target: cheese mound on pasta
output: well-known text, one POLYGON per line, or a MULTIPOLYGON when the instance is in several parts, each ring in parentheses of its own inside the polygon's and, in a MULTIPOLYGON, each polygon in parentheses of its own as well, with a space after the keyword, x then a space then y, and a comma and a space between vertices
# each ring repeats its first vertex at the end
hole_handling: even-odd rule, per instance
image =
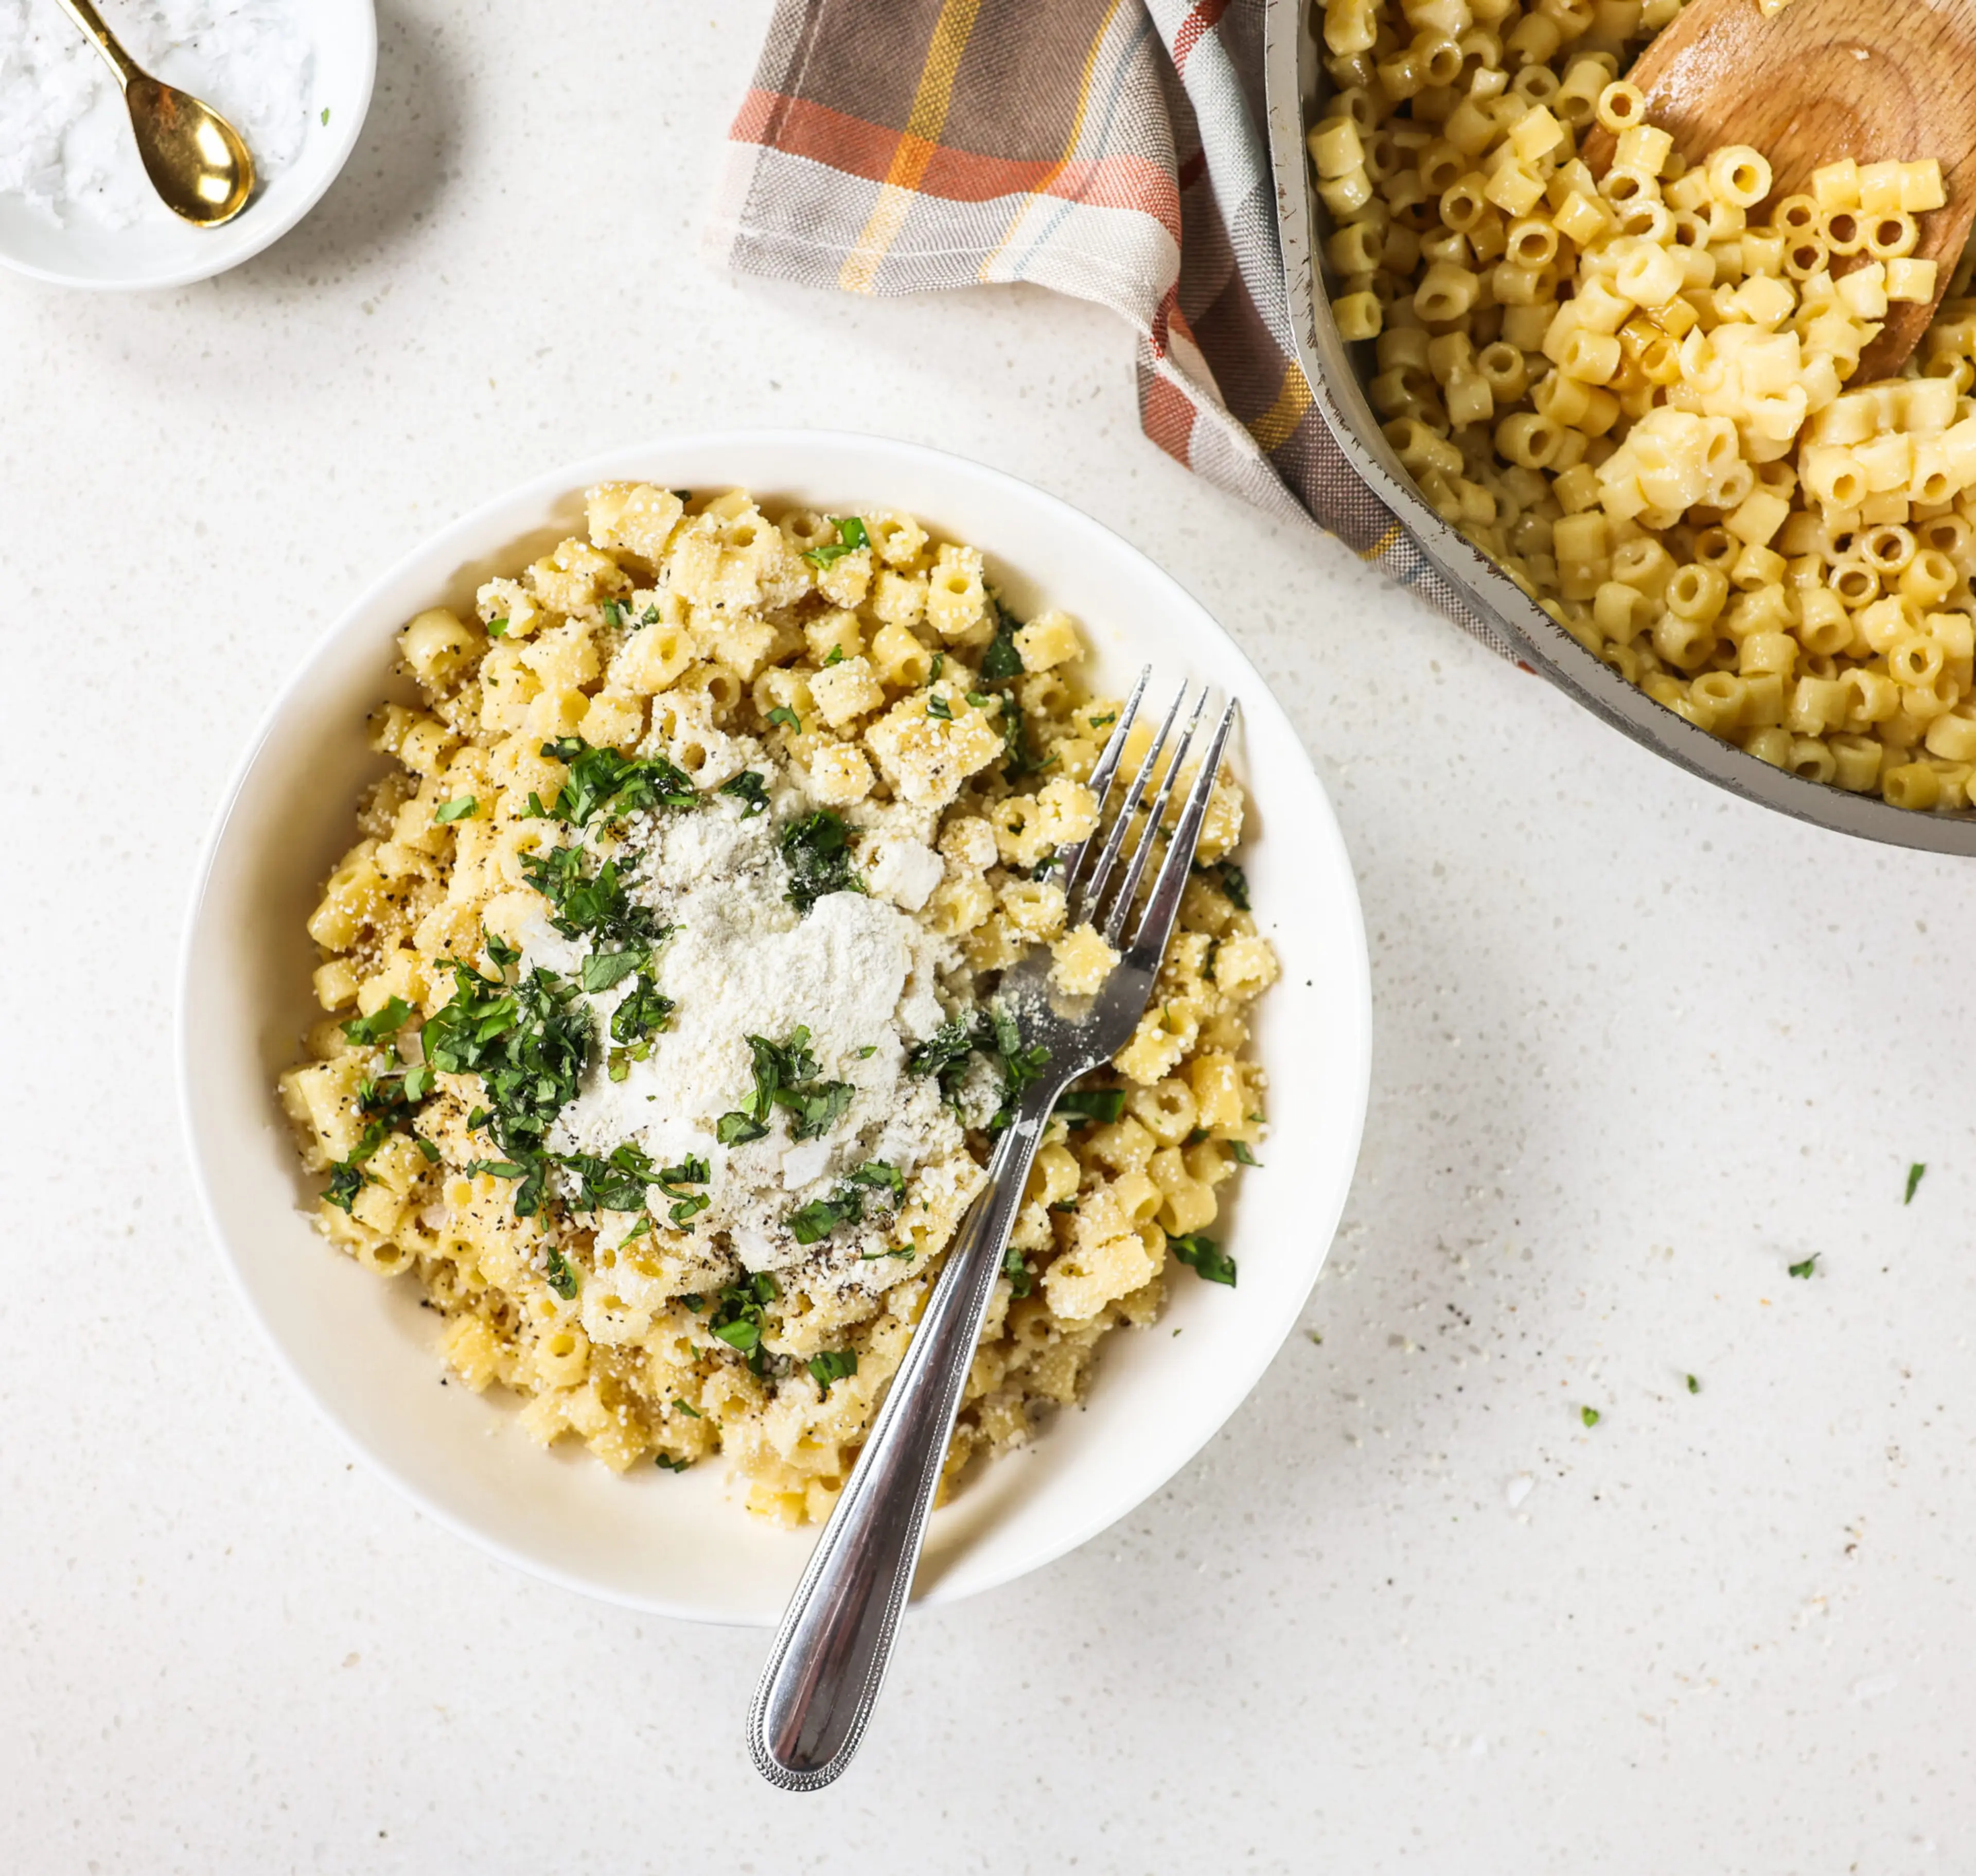
MULTIPOLYGON (((587 535, 479 589, 475 617, 430 609, 400 634, 405 694, 373 719, 375 746, 391 758, 311 920, 321 1020, 280 1086, 331 1241, 382 1276, 408 1278, 444 1319, 444 1358, 473 1389, 508 1388, 543 1444, 571 1435, 617 1469, 726 1456, 756 1511, 792 1523, 827 1516, 983 1175, 988 1146, 1026 1074, 1019 1038, 993 998, 994 974, 1039 945, 1068 990, 1101 983, 1113 955, 1089 926, 1069 930, 1050 856, 1098 823, 1089 776, 1119 707, 1085 691, 1078 628, 1055 612, 1018 625, 998 602, 976 549, 936 539, 907 514, 769 514, 741 491, 711 498, 621 483, 590 491, 587 535)), ((1263 1138, 1263 1077, 1244 1055, 1250 1005, 1276 974, 1236 864, 1244 796, 1223 772, 1151 1011, 1108 1071, 1080 1083, 1049 1125, 970 1380, 947 1471, 1029 1438, 1043 1410, 1077 1399, 1103 1337, 1158 1315, 1171 1261, 1228 1283, 1235 1269, 1210 1235, 1227 1182, 1263 1138)))

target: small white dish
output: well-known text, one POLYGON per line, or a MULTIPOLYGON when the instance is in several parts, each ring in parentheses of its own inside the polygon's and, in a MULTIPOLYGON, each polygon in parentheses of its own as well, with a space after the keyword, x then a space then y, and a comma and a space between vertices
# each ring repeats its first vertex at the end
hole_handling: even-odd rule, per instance
MULTIPOLYGON (((123 290, 176 287, 219 274, 261 252, 297 224, 325 192, 350 157, 368 110, 376 72, 377 26, 373 0, 307 0, 297 12, 312 48, 312 76, 305 141, 296 159, 257 184, 254 197, 233 219, 216 229, 199 229, 180 220, 158 203, 126 227, 109 227, 80 209, 70 209, 59 222, 18 194, 0 194, 0 265, 53 284, 94 289, 123 290)), ((186 87, 223 110, 224 101, 203 91, 189 68, 168 58, 153 74, 186 87)), ((125 153, 134 170, 140 163, 133 140, 125 153)), ((38 0, 60 18, 54 0, 38 0)))
POLYGON ((364 722, 386 690, 403 621, 429 605, 470 608, 474 588, 582 529, 581 490, 598 480, 635 479, 703 490, 746 486, 761 498, 845 513, 874 505, 909 509, 951 537, 979 546, 1019 615, 1056 605, 1084 623, 1101 688, 1122 691, 1142 662, 1154 666, 1155 701, 1185 675, 1242 701, 1233 758, 1253 802, 1243 861, 1259 921, 1278 949, 1283 974, 1258 1007, 1255 1045, 1270 1077, 1270 1142, 1217 1229, 1240 1267, 1238 1287, 1208 1284, 1176 1269, 1168 1311, 1155 1327, 1108 1337, 1085 1406, 1058 1415, 1029 1449, 989 1462, 933 1520, 916 1593, 947 1601, 1007 1581, 1088 1540, 1153 1493, 1200 1448, 1241 1403, 1297 1320, 1342 1214, 1360 1140, 1369 1074, 1371 1015, 1367 952, 1352 867, 1326 796, 1292 726, 1247 658, 1197 602, 1133 547, 1069 505, 996 470, 914 445, 827 433, 762 432, 657 440, 545 475, 456 523, 403 559, 349 607, 278 696, 232 783, 205 847, 184 936, 177 1040, 182 1105, 202 1200, 243 1299, 305 1393, 361 1453, 432 1517, 501 1558, 557 1584, 637 1608, 710 1621, 772 1624, 801 1574, 814 1534, 772 1528, 746 1512, 716 1460, 680 1476, 648 1466, 618 1478, 579 1449, 545 1457, 517 1425, 513 1398, 441 1386, 436 1322, 407 1280, 385 1282, 332 1249, 303 1215, 315 1185, 301 1175, 274 1088, 317 1011, 309 991, 315 951, 303 928, 328 870, 351 842, 355 795, 384 766, 367 748, 364 722))

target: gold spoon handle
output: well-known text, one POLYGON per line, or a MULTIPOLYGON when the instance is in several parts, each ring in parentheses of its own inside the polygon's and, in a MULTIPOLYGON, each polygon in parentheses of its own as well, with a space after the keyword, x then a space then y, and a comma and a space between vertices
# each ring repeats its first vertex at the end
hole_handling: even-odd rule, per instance
POLYGON ((132 78, 143 76, 142 70, 130 58, 90 0, 59 0, 61 5, 96 48, 117 76, 120 86, 127 88, 132 78))

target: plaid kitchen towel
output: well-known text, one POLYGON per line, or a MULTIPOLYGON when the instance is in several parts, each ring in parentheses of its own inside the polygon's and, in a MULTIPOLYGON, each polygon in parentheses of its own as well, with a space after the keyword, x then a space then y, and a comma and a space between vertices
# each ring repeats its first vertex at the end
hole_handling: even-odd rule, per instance
POLYGON ((730 133, 728 163, 708 237, 720 259, 741 271, 848 292, 888 295, 1022 279, 1109 306, 1136 330, 1141 423, 1147 434, 1183 464, 1262 508, 1312 519, 1500 652, 1509 648, 1471 612, 1339 453, 1293 357, 1261 97, 1263 0, 779 0, 756 77, 730 133))

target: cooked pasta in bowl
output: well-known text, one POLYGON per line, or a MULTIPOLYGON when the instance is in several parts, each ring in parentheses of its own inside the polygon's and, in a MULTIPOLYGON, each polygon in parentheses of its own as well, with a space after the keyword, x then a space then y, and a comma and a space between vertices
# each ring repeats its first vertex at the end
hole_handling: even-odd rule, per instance
POLYGON ((1364 961, 1348 865, 1295 735, 1234 649, 1190 601, 1116 539, 1038 493, 953 459, 868 440, 804 437, 664 443, 545 480, 450 530, 359 602, 278 704, 217 831, 186 948, 187 1120, 216 1226, 252 1305, 320 1405, 422 1504, 527 1568, 637 1604, 729 1620, 771 1617, 851 1466, 1024 1070, 1020 1040, 993 1001, 995 973, 1036 945, 1072 989, 1109 968, 1102 937, 1068 925, 1050 857, 1096 824, 1090 772, 1137 668, 1207 679, 1242 701, 1246 734, 1222 777, 1154 1007, 1125 1050, 1059 1104, 970 1378, 920 1588, 958 1594, 1032 1566, 1128 1509, 1211 1433, 1282 1338, 1316 1273, 1349 1177, 1365 1078, 1364 961), (1295 857, 1272 850, 1272 827, 1297 829, 1295 857))
POLYGON ((1311 364, 1333 432, 1407 523, 1459 597, 1579 698, 1694 769, 1802 817, 1905 843, 1964 851, 1975 760, 1976 318, 1968 256, 1938 262, 1915 253, 1946 193, 1939 152, 1917 150, 1860 162, 1839 150, 1806 176, 1775 176, 1766 151, 1733 140, 1686 162, 1627 75, 1634 60, 1679 13, 1679 2, 1403 6, 1396 0, 1330 0, 1295 45, 1287 7, 1274 9, 1271 78, 1279 93, 1299 76, 1318 92, 1300 149, 1279 126, 1277 164, 1299 172, 1286 237, 1310 305, 1311 364), (1914 355, 1889 374, 1876 344, 1892 314, 1934 302, 1943 295, 1914 355))

